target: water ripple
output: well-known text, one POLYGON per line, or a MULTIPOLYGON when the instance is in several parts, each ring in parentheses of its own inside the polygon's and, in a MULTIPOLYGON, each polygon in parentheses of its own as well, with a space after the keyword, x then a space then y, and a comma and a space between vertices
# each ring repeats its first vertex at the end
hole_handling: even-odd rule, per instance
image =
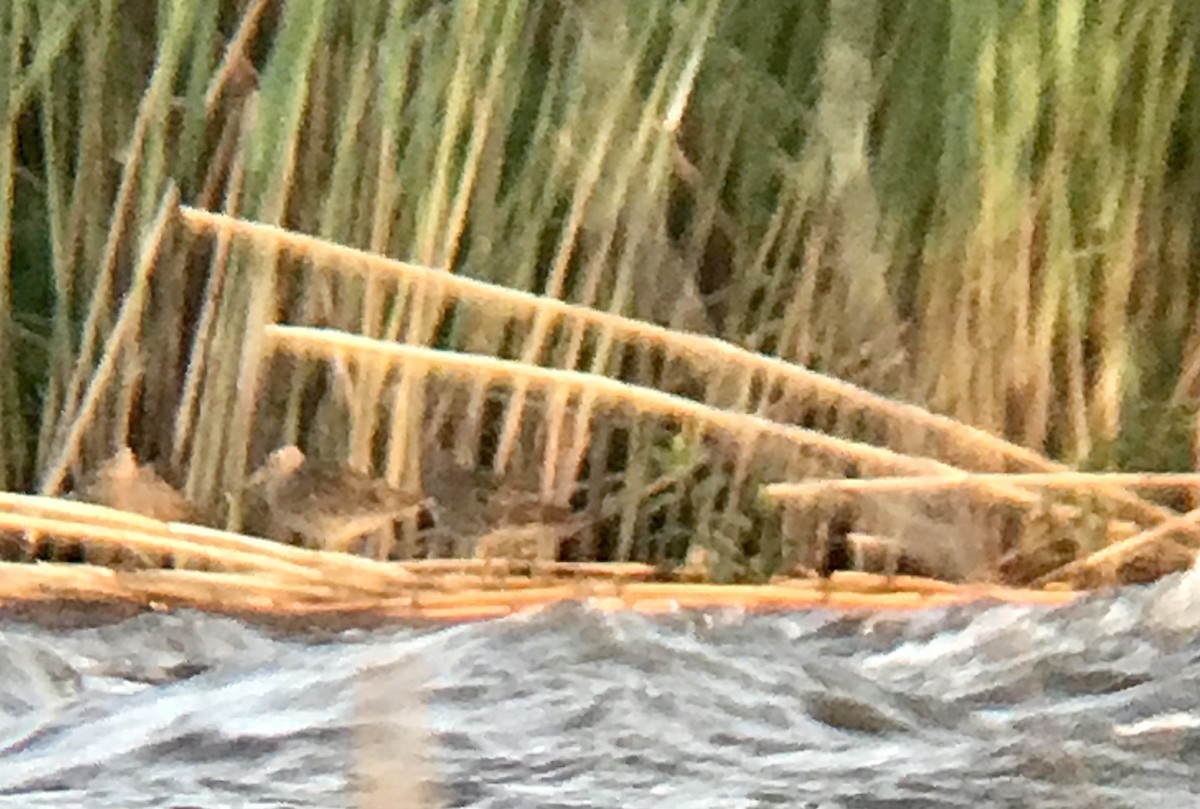
POLYGON ((353 806, 365 763, 386 769, 404 745, 429 749, 432 782, 445 806, 496 807, 1058 807, 1192 805, 1200 766, 1199 579, 1190 572, 1150 587, 1094 596, 1055 611, 1008 606, 945 609, 906 616, 822 613, 754 616, 727 610, 653 617, 566 607, 494 623, 281 639, 231 620, 191 613, 148 615, 99 629, 51 631, 20 624, 0 625, 0 807, 85 805, 91 807, 353 806))

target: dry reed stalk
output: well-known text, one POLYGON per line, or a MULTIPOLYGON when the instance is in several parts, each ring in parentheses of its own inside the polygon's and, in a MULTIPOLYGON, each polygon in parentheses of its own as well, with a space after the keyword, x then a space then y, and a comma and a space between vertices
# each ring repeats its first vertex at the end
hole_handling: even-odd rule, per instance
POLYGON ((100 397, 110 383, 117 361, 122 354, 131 351, 136 345, 136 335, 143 313, 142 308, 149 291, 149 282, 168 228, 178 207, 179 197, 177 188, 172 184, 163 195, 158 212, 142 243, 131 286, 123 301, 98 363, 93 367, 90 363, 80 362, 76 374, 82 374, 85 368, 93 372, 76 410, 75 406, 83 376, 77 376, 70 386, 65 402, 74 412, 70 419, 60 422, 61 429, 57 455, 44 475, 40 488, 42 494, 54 494, 59 490, 72 460, 77 457, 84 432, 94 421, 100 397))
MULTIPOLYGON (((628 580, 616 572, 597 570, 588 572, 566 571, 561 568, 530 570, 524 567, 521 576, 508 575, 506 561, 493 564, 492 569, 475 572, 448 572, 440 574, 430 574, 418 585, 406 591, 410 596, 420 600, 429 592, 452 594, 501 590, 505 591, 536 590, 554 582, 568 581, 580 592, 594 590, 603 587, 620 586, 628 580)), ((608 563, 595 563, 598 567, 608 563)))
POLYGON ((56 598, 70 597, 75 593, 97 599, 108 597, 128 597, 127 591, 117 583, 115 570, 93 566, 46 563, 34 565, 23 563, 0 562, 0 598, 56 598))
MULTIPOLYGON (((548 573, 572 577, 627 579, 635 579, 652 575, 655 571, 655 566, 638 563, 584 562, 553 562, 545 564, 545 569, 548 573)), ((481 572, 486 568, 487 562, 481 559, 424 559, 393 563, 389 566, 410 573, 417 577, 462 574, 472 574, 481 572)))
MULTIPOLYGON (((300 327, 272 325, 266 328, 267 343, 300 355, 327 359, 349 355, 365 361, 377 356, 393 363, 424 368, 474 381, 484 377, 509 381, 520 380, 549 389, 565 387, 578 394, 586 392, 612 403, 631 405, 640 411, 694 421, 726 432, 742 440, 769 436, 830 455, 912 474, 961 475, 963 470, 929 459, 905 455, 871 445, 847 441, 804 428, 782 424, 756 416, 717 409, 685 398, 591 374, 540 367, 485 356, 460 354, 417 346, 388 343, 335 331, 300 327)), ((994 484, 987 487, 996 498, 1032 506, 1037 497, 1012 485, 994 484)))
MULTIPOLYGON (((682 332, 595 309, 450 274, 409 262, 404 262, 264 224, 234 218, 185 206, 181 210, 182 221, 195 232, 229 233, 254 243, 267 243, 309 259, 316 268, 344 274, 364 275, 369 279, 384 277, 436 291, 437 295, 506 307, 511 313, 561 317, 569 322, 596 327, 609 334, 634 343, 660 345, 701 368, 717 365, 762 374, 780 388, 790 385, 855 412, 872 412, 897 425, 927 429, 952 441, 964 454, 1004 460, 1024 468, 1048 473, 1071 472, 1069 468, 982 430, 913 405, 888 399, 852 384, 773 357, 750 352, 719 339, 682 332)), ((1173 513, 1119 488, 1106 490, 1103 494, 1138 512, 1145 519, 1157 522, 1170 518, 1173 513)))
POLYGON ((1200 509, 1193 509, 1103 548, 1082 559, 1077 560, 1048 573, 1033 582, 1033 586, 1037 587, 1062 580, 1070 575, 1089 569, 1093 569, 1105 564, 1118 564, 1135 553, 1177 532, 1186 532, 1195 535, 1200 526, 1200 509))
POLYGON ((446 607, 425 607, 417 605, 406 599, 394 599, 389 601, 339 605, 318 605, 302 610, 291 611, 287 614, 311 617, 350 615, 368 618, 373 625, 384 620, 403 622, 463 623, 505 618, 513 615, 515 611, 501 604, 458 605, 446 607))
MULTIPOLYGON (((86 408, 80 398, 87 375, 92 374, 91 388, 100 374, 93 366, 97 359, 94 355, 101 336, 101 322, 111 301, 119 251, 132 215, 136 213, 135 192, 154 193, 164 184, 161 176, 142 177, 147 145, 153 132, 171 118, 168 110, 174 77, 183 52, 181 32, 191 26, 190 15, 196 9, 193 3, 183 3, 173 9, 164 22, 164 41, 167 45, 158 55, 146 91, 140 100, 115 201, 111 207, 103 206, 111 223, 106 235, 96 288, 91 291, 90 302, 74 372, 70 377, 56 429, 56 442, 59 446, 58 463, 52 465, 51 472, 42 488, 44 492, 53 492, 61 481, 57 468, 73 449, 68 449, 67 429, 74 429, 83 420, 86 408)), ((173 184, 167 182, 163 201, 173 194, 173 184)), ((110 356, 107 349, 99 364, 110 356)), ((156 247, 156 240, 152 239, 148 243, 156 247)), ((163 210, 174 210, 173 204, 163 210)))
POLYGON ((204 97, 204 106, 207 114, 212 115, 226 87, 235 82, 238 74, 249 60, 248 50, 258 31, 259 24, 264 13, 270 4, 270 0, 251 0, 250 4, 241 14, 235 34, 228 42, 218 66, 213 72, 204 97))
MULTIPOLYGON (((955 478, 928 479, 914 478, 890 478, 835 480, 771 484, 763 488, 767 497, 779 500, 807 498, 833 493, 850 494, 876 494, 956 491, 1004 480, 1015 485, 1043 488, 1062 488, 1074 491, 1105 492, 1116 486, 1133 489, 1142 488, 1190 489, 1200 484, 1200 473, 1097 473, 1073 472, 1053 474, 970 474, 955 478)), ((1200 532, 1200 509, 1166 519, 1166 520, 1038 577, 1032 584, 1038 587, 1105 564, 1118 564, 1155 542, 1176 533, 1186 533, 1194 537, 1200 532)))
POLYGON ((775 584, 766 586, 591 582, 583 580, 565 584, 502 589, 484 588, 451 592, 413 591, 404 596, 366 597, 351 589, 307 583, 286 576, 188 571, 117 571, 77 565, 25 565, 0 563, 0 599, 51 601, 60 598, 114 599, 155 609, 183 605, 246 617, 351 616, 373 619, 456 621, 486 619, 546 608, 564 602, 584 603, 595 609, 657 613, 720 607, 757 611, 801 610, 810 608, 870 610, 925 609, 964 604, 982 600, 1049 606, 1071 603, 1079 594, 1066 591, 1038 591, 974 585, 957 586, 926 580, 863 574, 839 574, 829 587, 808 582, 775 584))
POLYGON ((163 533, 103 526, 64 520, 0 512, 0 530, 32 533, 37 535, 66 537, 106 546, 124 548, 137 552, 177 556, 205 560, 235 569, 270 572, 316 581, 325 580, 325 575, 321 570, 272 559, 259 554, 230 549, 215 550, 202 544, 177 538, 168 532, 163 533))
MULTIPOLYGON (((175 412, 171 462, 176 469, 183 467, 184 456, 193 439, 202 386, 209 363, 210 348, 214 340, 213 332, 217 321, 218 309, 228 274, 232 239, 228 234, 218 234, 206 281, 200 313, 193 334, 179 404, 175 412)), ((246 150, 244 146, 257 119, 257 105, 250 104, 242 115, 237 128, 237 151, 233 155, 223 208, 231 215, 236 215, 239 209, 245 176, 246 150)), ((185 489, 193 498, 197 491, 197 481, 191 471, 192 465, 188 464, 188 479, 185 489)))
POLYGON ((154 532, 167 530, 168 523, 137 513, 118 510, 107 506, 55 497, 0 492, 0 511, 37 517, 47 517, 100 526, 154 532))
POLYGON ((823 592, 859 593, 866 592, 891 592, 914 593, 923 595, 960 593, 973 585, 951 583, 941 580, 899 574, 890 576, 872 572, 843 570, 833 572, 827 581, 800 580, 801 585, 823 592))
POLYGON ((302 571, 301 577, 307 580, 321 580, 330 584, 383 594, 391 593, 418 583, 417 577, 404 567, 375 561, 347 554, 300 548, 268 540, 185 523, 162 523, 139 515, 95 505, 37 496, 0 493, 0 519, 11 511, 14 530, 22 530, 21 518, 47 516, 53 524, 76 526, 72 535, 87 540, 93 528, 108 528, 119 532, 110 535, 111 541, 120 544, 122 531, 131 531, 149 537, 162 537, 177 543, 190 555, 210 559, 220 564, 226 559, 243 559, 249 566, 286 575, 291 571, 302 571), (202 548, 204 553, 195 553, 192 548, 202 548))
POLYGON ((384 594, 412 585, 415 577, 404 569, 349 555, 297 548, 262 539, 184 523, 163 523, 140 515, 95 505, 45 497, 0 493, 0 525, 15 531, 29 530, 44 534, 68 536, 84 540, 97 539, 111 545, 206 559, 220 565, 241 567, 341 587, 384 594))
POLYGON ((953 591, 909 592, 880 588, 886 577, 874 576, 873 586, 855 590, 796 589, 784 586, 635 584, 624 587, 611 603, 618 608, 637 610, 647 604, 674 604, 675 609, 729 607, 751 610, 822 608, 919 609, 969 603, 981 599, 1055 606, 1069 603, 1078 597, 1077 593, 1038 591, 998 588, 979 589, 972 586, 961 587, 953 591))
POLYGON ((131 594, 155 601, 190 601, 204 608, 219 604, 231 606, 241 603, 257 606, 286 605, 309 602, 334 603, 363 597, 361 591, 335 582, 311 582, 272 572, 218 572, 173 569, 164 570, 115 571, 117 583, 131 594))
POLYGON ((439 609, 468 606, 501 606, 515 610, 547 606, 557 603, 575 601, 580 589, 573 583, 540 584, 528 587, 528 580, 522 581, 512 580, 511 585, 507 584, 504 588, 486 587, 478 590, 449 593, 436 591, 423 591, 413 595, 413 607, 439 609))
POLYGON ((1004 483, 1034 488, 1082 490, 1103 492, 1111 487, 1186 489, 1200 486, 1200 473, 1111 473, 1061 472, 1057 473, 967 473, 953 477, 924 478, 904 477, 882 477, 866 479, 837 479, 769 484, 763 489, 766 495, 774 499, 797 499, 833 493, 874 494, 956 491, 969 488, 1004 483))
POLYGON ((401 587, 410 586, 415 582, 414 576, 401 567, 342 553, 294 547, 269 540, 188 524, 171 524, 171 530, 176 535, 212 548, 216 551, 240 550, 285 563, 299 565, 319 571, 332 582, 356 582, 355 587, 386 593, 401 587))

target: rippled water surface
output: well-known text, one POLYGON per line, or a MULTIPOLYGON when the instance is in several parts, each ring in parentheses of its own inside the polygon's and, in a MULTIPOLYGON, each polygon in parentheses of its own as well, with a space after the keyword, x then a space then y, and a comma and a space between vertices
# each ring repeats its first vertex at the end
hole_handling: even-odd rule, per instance
POLYGON ((402 785, 420 776, 411 764, 414 747, 430 756, 428 779, 443 806, 502 807, 1091 807, 1195 806, 1200 788, 1200 575, 1195 572, 1146 588, 1097 597, 1057 610, 997 606, 866 618, 816 612, 771 616, 718 612, 649 617, 569 607, 492 623, 284 638, 234 621, 192 613, 143 616, 103 628, 53 631, 18 622, 0 626, 0 807, 319 807, 407 805, 408 799, 379 800, 391 776, 402 785))

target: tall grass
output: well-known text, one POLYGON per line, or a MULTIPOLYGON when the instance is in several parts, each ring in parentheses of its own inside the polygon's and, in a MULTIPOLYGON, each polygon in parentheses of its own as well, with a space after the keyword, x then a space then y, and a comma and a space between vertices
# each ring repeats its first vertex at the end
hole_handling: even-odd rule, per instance
MULTIPOLYGON (((244 470, 280 441, 296 441, 407 486, 418 482, 431 452, 451 452, 457 465, 536 471, 541 499, 559 505, 615 468, 654 497, 625 500, 605 552, 621 559, 669 552, 655 534, 685 523, 699 541, 775 566, 788 552, 779 523, 755 511, 757 480, 846 471, 847 446, 873 446, 977 471, 1062 471, 1060 464, 1106 468, 1191 469, 1200 368, 1195 212, 1199 195, 1197 50, 1200 7, 1184 0, 989 0, 952 4, 843 0, 820 3, 521 0, 170 3, 81 7, 51 0, 13 0, 0 18, 0 358, 0 423, 0 488, 56 489, 123 442, 159 463, 215 521, 237 526, 244 470), (599 389, 531 388, 527 374, 508 377, 501 396, 487 373, 446 386, 426 364, 393 365, 376 355, 316 362, 272 351, 265 328, 273 322, 326 326, 379 339, 596 374, 837 438, 823 449, 773 456, 758 439, 727 444, 675 412, 642 424, 611 418, 599 389), (282 231, 238 239, 229 228, 180 227, 170 189, 186 204, 294 230, 344 245, 578 304, 612 321, 485 295, 483 305, 437 277, 335 272, 289 247, 282 231), (635 320, 720 339, 699 346, 637 334, 635 320)), ((1166 512, 1109 489, 1137 517, 1154 523, 1166 512)))

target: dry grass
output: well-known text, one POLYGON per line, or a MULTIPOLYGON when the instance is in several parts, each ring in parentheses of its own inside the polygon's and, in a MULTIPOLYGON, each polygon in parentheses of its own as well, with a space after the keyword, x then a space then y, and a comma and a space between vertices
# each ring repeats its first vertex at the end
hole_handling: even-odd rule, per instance
MULTIPOLYGON (((808 553, 827 512, 763 505, 761 485, 847 475, 953 479, 980 474, 951 507, 929 502, 927 482, 876 484, 862 532, 933 536, 944 551, 968 544, 995 561, 999 520, 1015 522, 1023 544, 1038 541, 1040 515, 1060 506, 1194 543, 1187 496, 1165 503, 1138 496, 1126 478, 1100 478, 1038 491, 1004 474, 1075 475, 1075 468, 1191 468, 1200 359, 1193 235, 1200 162, 1189 148, 1199 95, 1190 44, 1200 25, 1194 3, 1104 0, 1083 17, 1068 3, 1003 8, 831 2, 827 13, 763 2, 602 4, 515 0, 463 4, 188 2, 127 12, 102 2, 94 19, 60 7, 19 0, 1 12, 0 55, 13 78, 0 103, 0 354, 20 358, 0 371, 0 489, 62 492, 124 445, 155 462, 212 526, 240 528, 245 472, 284 442, 408 486, 448 456, 455 467, 529 479, 545 504, 586 508, 600 527, 583 539, 587 558, 682 560, 690 543, 711 550, 718 577, 766 577, 808 553)), ((399 548, 415 554, 414 526, 405 525, 399 548)), ((146 539, 143 553, 175 553, 146 539)))
POLYGON ((1062 489, 1078 492, 1107 492, 1116 487, 1185 490, 1200 486, 1200 475, 1185 473, 1154 474, 1150 473, 1110 473, 1060 472, 1056 473, 1002 474, 984 474, 962 473, 952 478, 925 479, 912 477, 839 480, 823 480, 769 485, 763 491, 768 497, 780 499, 802 499, 826 494, 847 493, 861 494, 909 492, 953 492, 974 487, 986 487, 1003 484, 1033 488, 1062 489))
MULTIPOLYGON (((345 368, 370 369, 377 387, 388 377, 388 368, 403 368, 416 377, 454 378, 477 391, 500 386, 526 392, 534 384, 552 404, 541 481, 553 481, 559 470, 578 470, 594 426, 587 419, 599 406, 618 411, 622 405, 644 415, 672 418, 699 441, 716 431, 743 460, 752 454, 758 463, 770 455, 770 444, 791 444, 794 449, 831 460, 830 469, 850 462, 867 474, 955 475, 958 469, 939 462, 833 436, 591 374, 559 370, 483 356, 378 342, 336 332, 267 326, 267 341, 304 356, 321 358, 345 368), (573 425, 574 433, 564 436, 564 424, 573 425)), ((701 375, 712 370, 713 357, 723 356, 740 367, 765 369, 794 395, 828 396, 834 407, 855 408, 884 424, 893 435, 910 435, 915 430, 961 444, 960 454, 993 455, 998 443, 1012 460, 1027 461, 1030 453, 992 439, 978 439, 978 432, 909 405, 899 405, 841 382, 709 338, 680 333, 583 307, 447 275, 424 267, 392 261, 306 237, 194 211, 183 212, 190 226, 239 236, 266 249, 301 254, 311 267, 350 272, 411 287, 432 287, 446 305, 523 325, 553 315, 561 328, 584 334, 588 328, 603 328, 610 340, 625 339, 633 349, 651 346, 667 360, 701 375)), ((1140 519, 1154 522, 1169 518, 1171 512, 1140 500, 1118 485, 1129 480, 1100 478, 1095 483, 1109 483, 1103 494, 1140 519)), ((1010 484, 1005 476, 981 477, 976 488, 990 490, 984 499, 1033 506, 1038 497, 1010 484)), ((382 424, 357 424, 353 401, 346 402, 351 434, 374 434, 382 424)), ((575 474, 564 477, 565 491, 543 490, 549 500, 564 498, 574 485, 575 474)), ((424 402, 404 399, 406 417, 417 420, 424 402)), ((748 375, 743 384, 748 390, 756 382, 748 375)), ((392 433, 389 444, 400 443, 402 436, 392 433)), ((1062 469, 1043 459, 1042 468, 1062 469)), ((356 389, 352 378, 342 387, 356 389)), ((434 424, 426 433, 436 432, 442 425, 434 424)))

